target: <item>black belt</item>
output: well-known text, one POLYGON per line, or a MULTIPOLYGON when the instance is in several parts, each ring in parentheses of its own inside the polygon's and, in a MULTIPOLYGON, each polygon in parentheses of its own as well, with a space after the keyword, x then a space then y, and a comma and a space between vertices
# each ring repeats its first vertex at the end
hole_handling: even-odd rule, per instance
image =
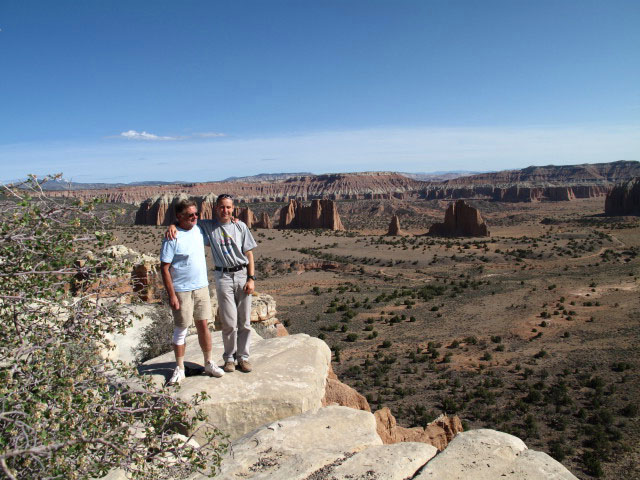
POLYGON ((216 271, 229 272, 236 272, 246 268, 247 265, 237 265, 239 266, 231 267, 220 267, 216 266, 215 269, 216 271))

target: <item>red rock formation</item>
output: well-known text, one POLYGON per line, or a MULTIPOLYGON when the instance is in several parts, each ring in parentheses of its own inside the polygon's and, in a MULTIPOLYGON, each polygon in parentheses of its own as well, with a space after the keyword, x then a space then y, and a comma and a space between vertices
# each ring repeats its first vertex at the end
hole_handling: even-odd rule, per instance
POLYGON ((313 200, 310 206, 304 206, 301 201, 295 200, 290 200, 289 204, 281 209, 279 228, 324 228, 334 230, 344 230, 334 200, 323 199, 321 200, 313 200))
POLYGON ((325 391, 325 395, 322 401, 322 406, 327 406, 335 404, 369 412, 371 411, 370 407, 365 397, 363 396, 351 387, 341 382, 333 371, 333 370, 330 364, 325 391))
POLYGON ((257 222, 256 218, 252 211, 247 207, 235 207, 234 210, 233 215, 237 218, 243 222, 250 228, 257 222))
POLYGON ((399 219, 397 215, 393 215, 393 216, 388 228, 387 236, 396 236, 403 235, 403 233, 401 229, 399 219))
POLYGON ((440 236, 489 236, 489 232, 487 226, 478 210, 470 206, 462 200, 459 200, 454 203, 450 204, 445 213, 445 218, 443 223, 436 223, 431 226, 427 235, 440 236))
POLYGON ((640 215, 640 176, 623 183, 616 185, 608 194, 605 201, 605 215, 640 215))
POLYGON ((377 425, 377 432, 384 444, 390 444, 409 441, 410 442, 420 442, 430 444, 434 446, 440 451, 444 449, 457 433, 462 432, 463 428, 460 419, 456 416, 450 417, 443 415, 423 428, 419 427, 407 428, 398 426, 394 417, 388 407, 377 410, 374 414, 377 425))
POLYGON ((272 229, 273 227, 271 219, 267 212, 262 212, 260 216, 260 219, 252 226, 255 228, 268 229, 272 229))

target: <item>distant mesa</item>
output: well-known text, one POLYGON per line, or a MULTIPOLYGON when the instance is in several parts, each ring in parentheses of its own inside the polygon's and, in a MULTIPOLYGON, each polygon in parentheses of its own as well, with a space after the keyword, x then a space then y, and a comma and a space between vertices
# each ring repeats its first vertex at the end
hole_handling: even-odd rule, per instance
POLYGON ((483 199, 506 202, 569 201, 583 198, 604 197, 615 184, 640 176, 640 161, 621 160, 616 162, 562 166, 534 166, 523 169, 461 176, 444 174, 437 177, 403 174, 388 172, 335 173, 319 175, 300 173, 263 174, 250 177, 233 178, 220 182, 157 184, 142 182, 138 185, 72 184, 61 183, 51 186, 64 189, 50 192, 50 196, 57 196, 87 199, 96 197, 110 203, 122 203, 139 204, 154 196, 185 194, 194 197, 206 197, 214 192, 231 194, 236 202, 256 203, 271 202, 285 203, 292 199, 307 201, 318 199, 343 200, 409 199, 419 197, 426 200, 457 199, 483 199))
POLYGON ((400 223, 399 219, 397 215, 393 215, 393 216, 389 225, 388 229, 387 236, 399 236, 404 235, 404 233, 401 229, 400 223))
POLYGON ((468 236, 473 236, 488 237, 490 234, 487 225, 484 221, 479 211, 462 200, 450 204, 445 213, 445 218, 443 223, 436 223, 431 226, 427 234, 431 236, 443 236, 447 237, 468 236))
POLYGON ((626 182, 618 184, 610 191, 605 200, 605 215, 640 215, 640 176, 632 179, 626 182))
POLYGON ((286 229, 296 228, 305 229, 313 229, 317 228, 335 230, 345 230, 339 216, 335 202, 332 200, 324 199, 320 200, 313 200, 309 206, 304 206, 301 200, 290 200, 288 205, 280 210, 280 219, 279 228, 286 229))

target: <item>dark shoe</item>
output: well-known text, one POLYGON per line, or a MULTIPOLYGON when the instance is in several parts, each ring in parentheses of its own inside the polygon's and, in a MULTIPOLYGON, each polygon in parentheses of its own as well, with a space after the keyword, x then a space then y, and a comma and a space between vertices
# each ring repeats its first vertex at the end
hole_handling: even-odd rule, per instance
POLYGON ((224 372, 230 373, 235 371, 235 365, 233 361, 226 361, 223 367, 224 372))
POLYGON ((241 372, 248 373, 252 371, 252 367, 249 361, 247 360, 242 360, 242 359, 238 361, 238 368, 241 372))

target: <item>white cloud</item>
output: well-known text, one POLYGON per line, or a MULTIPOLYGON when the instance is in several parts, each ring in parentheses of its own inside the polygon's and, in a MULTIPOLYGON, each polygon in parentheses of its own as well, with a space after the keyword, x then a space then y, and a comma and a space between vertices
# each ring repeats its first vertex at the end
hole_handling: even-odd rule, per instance
POLYGON ((217 132, 205 132, 201 133, 196 133, 190 136, 193 138, 213 138, 226 137, 227 135, 223 133, 217 132))
POLYGON ((107 138, 125 138, 131 140, 158 141, 169 141, 184 140, 202 138, 208 139, 209 138, 215 138, 226 137, 226 134, 218 132, 209 132, 195 133, 190 135, 176 136, 161 136, 146 132, 146 131, 139 132, 135 130, 130 130, 123 132, 118 136, 112 136, 107 138))
POLYGON ((178 139, 178 137, 160 136, 146 132, 147 131, 138 132, 135 130, 130 130, 120 133, 120 136, 128 139, 135 140, 157 141, 176 140, 178 139))

